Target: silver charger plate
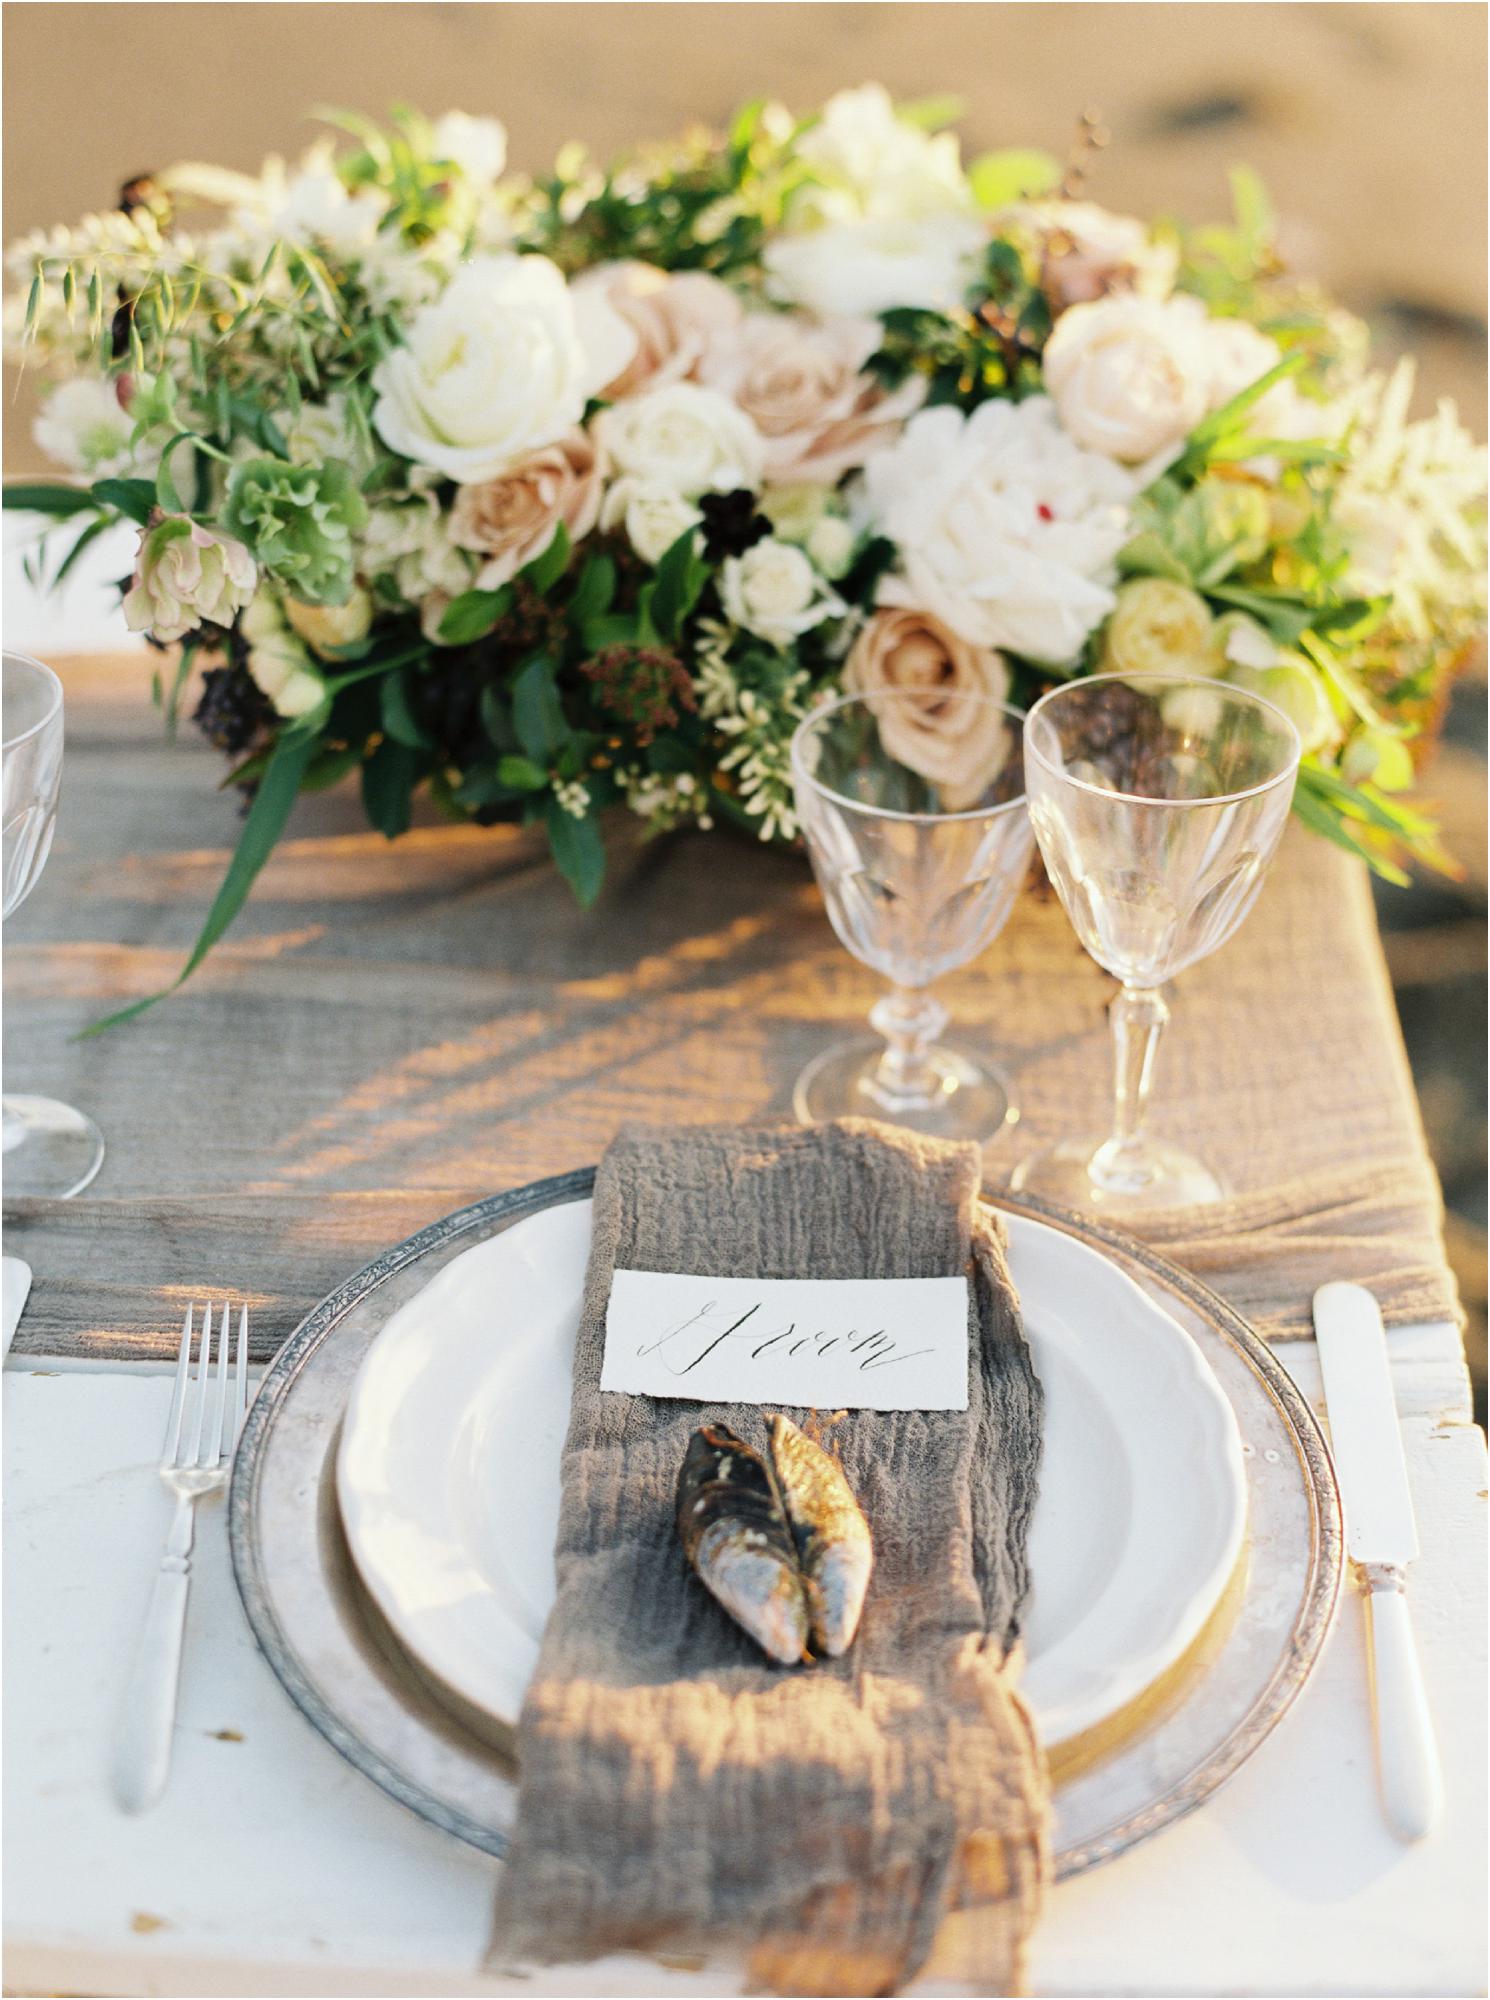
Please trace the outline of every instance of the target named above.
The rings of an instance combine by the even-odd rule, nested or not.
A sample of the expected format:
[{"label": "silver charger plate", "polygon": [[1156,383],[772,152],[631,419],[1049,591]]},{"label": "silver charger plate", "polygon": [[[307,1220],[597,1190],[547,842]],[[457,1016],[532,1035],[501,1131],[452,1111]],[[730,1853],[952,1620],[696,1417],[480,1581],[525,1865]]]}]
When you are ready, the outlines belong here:
[{"label": "silver charger plate", "polygon": [[[542,1208],[590,1195],[592,1168],[498,1195],[452,1214],[384,1253],[316,1306],[279,1352],[248,1415],[228,1497],[235,1578],[248,1619],[271,1668],[312,1725],[363,1774],[417,1815],[486,1853],[504,1854],[515,1807],[515,1765],[480,1716],[425,1680],[385,1627],[355,1574],[341,1529],[333,1488],[336,1445],[353,1378],[382,1325],[451,1258]],[[1342,1575],[1342,1514],[1329,1453],[1307,1403],[1275,1356],[1231,1309],[1190,1275],[1121,1232],[1032,1197],[999,1191],[995,1206],[1052,1224],[1114,1258],[1197,1339],[1236,1414],[1248,1477],[1248,1532],[1244,1559],[1223,1606],[1182,1667],[1056,1772],[1055,1868],[1062,1879],[1111,1859],[1195,1809],[1254,1752],[1299,1693],[1320,1654],[1336,1606]]]}]

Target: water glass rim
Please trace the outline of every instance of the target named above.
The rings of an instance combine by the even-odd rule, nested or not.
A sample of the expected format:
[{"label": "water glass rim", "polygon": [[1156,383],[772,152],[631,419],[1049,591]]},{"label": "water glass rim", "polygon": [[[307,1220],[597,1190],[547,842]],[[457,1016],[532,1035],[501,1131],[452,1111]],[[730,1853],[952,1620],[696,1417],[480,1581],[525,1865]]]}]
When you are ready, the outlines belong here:
[{"label": "water glass rim", "polygon": [[[989,819],[1026,805],[1025,791],[994,806],[977,806],[953,812],[938,811],[914,812],[872,805],[834,789],[804,767],[802,747],[808,730],[834,713],[854,704],[872,705],[875,701],[913,699],[927,691],[904,689],[881,689],[872,694],[856,691],[839,695],[814,707],[799,723],[790,741],[790,762],[793,776],[836,805],[870,818],[913,824],[938,824]],[[991,708],[1022,724],[1027,720],[1026,712],[1012,704],[979,694],[950,691],[941,699]]]},{"label": "water glass rim", "polygon": [[[1028,712],[1024,737],[1026,752],[1058,782],[1106,800],[1152,807],[1187,807],[1227,805],[1255,798],[1296,777],[1303,751],[1302,739],[1296,724],[1278,705],[1251,690],[1203,676],[1177,675],[1141,671],[1082,676],[1059,683],[1040,696]],[[1267,712],[1284,727],[1292,746],[1288,761],[1276,774],[1254,785],[1227,792],[1209,793],[1199,797],[1165,798],[1096,785],[1053,764],[1039,749],[1036,734],[1028,726],[1059,696],[1073,689],[1113,683],[1131,684],[1136,681],[1162,683],[1166,688],[1203,690],[1224,695]]]},{"label": "water glass rim", "polygon": [[0,750],[9,751],[18,747],[51,723],[63,706],[63,688],[60,679],[52,668],[31,656],[6,648],[0,656],[6,662],[15,662],[35,670],[50,687],[51,701],[44,714],[30,726],[14,735],[4,734],[0,741]]}]

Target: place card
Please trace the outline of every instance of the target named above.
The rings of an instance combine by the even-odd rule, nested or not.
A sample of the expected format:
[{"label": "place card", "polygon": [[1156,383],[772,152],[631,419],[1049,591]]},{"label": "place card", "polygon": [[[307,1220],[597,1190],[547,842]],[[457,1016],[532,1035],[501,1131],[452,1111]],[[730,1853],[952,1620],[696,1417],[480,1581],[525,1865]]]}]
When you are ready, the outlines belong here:
[{"label": "place card", "polygon": [[620,1269],[614,1275],[606,1316],[601,1390],[689,1400],[827,1409],[966,1410],[968,1401],[968,1282],[964,1276],[919,1279],[773,1280],[687,1275]]}]

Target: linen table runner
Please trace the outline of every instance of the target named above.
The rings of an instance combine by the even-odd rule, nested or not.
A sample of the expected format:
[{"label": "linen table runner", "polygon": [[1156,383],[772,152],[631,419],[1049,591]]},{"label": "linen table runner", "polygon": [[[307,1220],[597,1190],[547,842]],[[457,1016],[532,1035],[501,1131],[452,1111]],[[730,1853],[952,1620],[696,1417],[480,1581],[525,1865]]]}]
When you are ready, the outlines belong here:
[{"label": "linen table runner", "polygon": [[[1005,1264],[1000,1225],[974,1206],[979,1155],[858,1120],[822,1128],[628,1128],[608,1149],[596,1179],[593,1246],[577,1352],[556,1558],[557,1595],[519,1727],[519,1813],[499,1892],[492,1962],[577,1959],[617,1949],[751,1949],[751,1982],[785,1993],[866,1994],[894,1991],[924,1964],[944,1915],[958,1913],[959,1972],[988,1994],[1017,1991],[1023,1949],[1048,1871],[1048,1784],[1028,1715],[1015,1689],[1027,1526],[1038,1483],[1042,1406]],[[877,1561],[858,1639],[846,1657],[788,1670],[769,1665],[690,1573],[673,1529],[674,1486],[690,1433],[702,1422],[723,1420],[758,1447],[765,1441],[761,1410],[599,1392],[606,1301],[615,1267],[753,1277],[971,1277],[967,1412],[849,1413],[830,1434],[872,1527]]]}]

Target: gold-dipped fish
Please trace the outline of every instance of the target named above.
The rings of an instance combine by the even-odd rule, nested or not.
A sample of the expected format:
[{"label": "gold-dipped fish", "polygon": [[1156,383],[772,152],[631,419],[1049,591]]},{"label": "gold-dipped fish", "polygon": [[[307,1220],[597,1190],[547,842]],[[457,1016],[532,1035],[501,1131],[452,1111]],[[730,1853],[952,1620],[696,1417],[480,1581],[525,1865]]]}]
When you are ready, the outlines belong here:
[{"label": "gold-dipped fish", "polygon": [[723,1424],[710,1424],[693,1433],[677,1482],[675,1512],[677,1531],[698,1578],[724,1608],[775,1662],[791,1664],[805,1658],[809,1627],[808,1596],[798,1565],[796,1544],[771,1470],[761,1456]]},{"label": "gold-dipped fish", "polygon": [[777,1488],[792,1534],[809,1609],[811,1637],[818,1650],[834,1658],[846,1652],[857,1631],[873,1567],[873,1545],[868,1523],[839,1461],[783,1414],[771,1419],[770,1450]]}]

